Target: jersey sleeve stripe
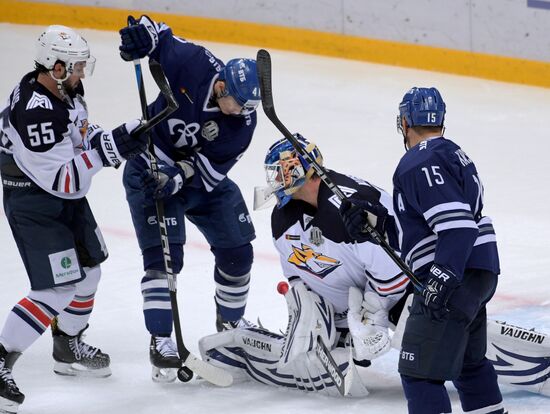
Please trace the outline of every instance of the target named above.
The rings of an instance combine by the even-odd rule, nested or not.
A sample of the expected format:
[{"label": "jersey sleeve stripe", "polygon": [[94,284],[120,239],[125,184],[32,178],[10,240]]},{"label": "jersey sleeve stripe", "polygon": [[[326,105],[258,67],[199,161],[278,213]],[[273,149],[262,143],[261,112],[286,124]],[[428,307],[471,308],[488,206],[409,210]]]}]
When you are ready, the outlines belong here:
[{"label": "jersey sleeve stripe", "polygon": [[457,210],[462,211],[466,211],[471,213],[471,209],[470,205],[465,203],[459,202],[449,202],[440,204],[439,204],[429,209],[423,214],[426,221],[430,221],[432,217],[444,212],[448,212]]},{"label": "jersey sleeve stripe", "polygon": [[401,281],[391,286],[387,287],[377,287],[378,292],[387,293],[393,291],[395,292],[403,289],[399,289],[399,288],[403,288],[409,281],[409,279],[405,277],[403,277]]},{"label": "jersey sleeve stripe", "polygon": [[476,221],[470,220],[456,220],[435,225],[433,230],[437,233],[438,233],[445,230],[461,228],[465,228],[478,229],[478,227],[475,222]]},{"label": "jersey sleeve stripe", "polygon": [[433,218],[428,221],[429,226],[433,228],[438,222],[445,221],[449,221],[453,219],[458,219],[458,218],[474,220],[472,212],[458,211],[453,211],[455,212],[443,213],[439,214],[431,217]]},{"label": "jersey sleeve stripe", "polygon": [[81,156],[85,164],[88,169],[92,169],[93,167],[93,165],[89,159],[86,153],[82,153]]}]

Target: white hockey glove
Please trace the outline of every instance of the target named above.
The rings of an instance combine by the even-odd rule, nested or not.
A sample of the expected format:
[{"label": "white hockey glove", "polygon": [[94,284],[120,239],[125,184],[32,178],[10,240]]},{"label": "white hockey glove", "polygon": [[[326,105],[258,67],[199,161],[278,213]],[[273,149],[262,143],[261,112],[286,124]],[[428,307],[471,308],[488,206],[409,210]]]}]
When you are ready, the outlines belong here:
[{"label": "white hockey glove", "polygon": [[349,308],[347,316],[348,326],[353,339],[354,351],[354,356],[356,360],[372,360],[386,353],[390,348],[391,344],[387,326],[388,326],[387,312],[381,301],[381,298],[375,292],[365,292],[364,296],[358,288],[350,287],[349,292],[348,304]]}]

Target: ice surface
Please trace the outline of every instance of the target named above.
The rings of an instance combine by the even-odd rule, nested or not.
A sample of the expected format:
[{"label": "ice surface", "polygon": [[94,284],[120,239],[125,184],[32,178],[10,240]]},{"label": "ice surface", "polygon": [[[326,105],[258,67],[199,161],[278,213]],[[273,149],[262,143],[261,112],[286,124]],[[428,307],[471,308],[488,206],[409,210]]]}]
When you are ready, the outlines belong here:
[{"label": "ice surface", "polygon": [[[291,131],[298,131],[319,145],[327,167],[364,178],[391,191],[391,175],[404,149],[395,128],[396,105],[410,86],[437,86],[447,102],[447,136],[458,142],[475,162],[485,185],[485,213],[493,217],[500,248],[503,275],[496,295],[489,307],[489,316],[550,333],[550,172],[548,161],[550,90],[393,67],[272,50],[274,100],[280,118]],[[105,264],[87,339],[111,354],[113,375],[109,379],[76,380],[55,375],[52,370],[51,343],[48,332],[21,357],[15,368],[16,381],[27,397],[20,413],[223,413],[394,413],[407,412],[396,368],[398,354],[393,351],[362,372],[372,394],[363,400],[346,400],[277,389],[251,383],[239,384],[224,390],[199,381],[164,385],[151,382],[148,358],[148,337],[142,320],[140,282],[143,273],[140,256],[122,186],[120,170],[105,169],[96,176],[88,197],[111,253]],[[141,114],[132,65],[118,58],[118,33],[83,30],[97,59],[95,74],[85,82],[90,121],[110,129]],[[178,297],[185,341],[193,352],[198,353],[197,339],[215,331],[213,261],[204,238],[190,225],[185,253],[185,267],[179,278]],[[277,330],[286,326],[286,304],[275,288],[281,277],[278,260],[271,242],[268,211],[251,212],[257,234],[252,282],[246,316],[254,320],[259,316],[266,327]],[[19,79],[33,67],[34,42],[41,31],[41,27],[0,24],[0,99],[5,99]],[[28,293],[28,281],[4,214],[0,209],[0,321],[4,320],[12,305]],[[280,136],[260,109],[258,127],[251,146],[229,176],[238,183],[251,209],[254,185],[264,185],[263,159],[268,146]],[[506,406],[514,413],[550,413],[550,399],[503,387]],[[209,43],[205,45],[224,60],[240,56],[255,57],[256,48]],[[152,79],[146,78],[149,101],[158,93]],[[454,410],[460,412],[456,391],[451,391]]]}]

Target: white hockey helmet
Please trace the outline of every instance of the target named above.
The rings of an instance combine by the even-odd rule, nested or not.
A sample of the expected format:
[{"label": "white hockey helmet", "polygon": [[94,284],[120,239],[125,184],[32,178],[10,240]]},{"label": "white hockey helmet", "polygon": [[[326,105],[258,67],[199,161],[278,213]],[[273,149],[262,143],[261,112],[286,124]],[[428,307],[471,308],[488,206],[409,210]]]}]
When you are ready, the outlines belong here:
[{"label": "white hockey helmet", "polygon": [[61,61],[65,63],[68,74],[73,74],[73,73],[91,76],[95,66],[95,58],[90,54],[90,50],[86,40],[71,28],[60,25],[53,25],[46,28],[44,32],[40,35],[36,43],[36,62],[49,70],[53,69],[56,62]]}]

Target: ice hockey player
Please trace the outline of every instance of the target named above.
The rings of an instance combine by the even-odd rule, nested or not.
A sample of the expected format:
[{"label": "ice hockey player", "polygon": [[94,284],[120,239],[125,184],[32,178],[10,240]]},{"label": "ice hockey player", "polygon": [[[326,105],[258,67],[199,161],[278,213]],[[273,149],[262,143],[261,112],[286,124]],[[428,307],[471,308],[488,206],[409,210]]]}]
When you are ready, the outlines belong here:
[{"label": "ice hockey player", "polygon": [[[349,327],[353,341],[353,357],[358,364],[368,365],[369,360],[376,358],[390,349],[389,325],[394,315],[398,317],[409,282],[407,278],[379,246],[367,240],[357,243],[347,234],[339,212],[340,203],[305,158],[299,155],[288,140],[282,138],[270,147],[265,160],[268,187],[257,192],[258,208],[271,196],[278,201],[273,210],[271,220],[273,239],[279,254],[284,275],[294,287],[288,296],[290,322],[282,358],[278,363],[278,370],[272,373],[261,371],[264,375],[249,374],[259,381],[279,385],[333,392],[334,384],[323,370],[314,352],[316,335],[311,336],[317,325],[328,331],[325,340],[329,349],[345,342]],[[391,197],[382,190],[361,179],[331,171],[327,174],[343,192],[371,203],[384,211],[392,212]],[[213,341],[231,344],[231,335],[248,337],[253,336],[254,340],[236,342],[242,347],[242,342],[267,344],[280,350],[283,339],[261,330],[250,329],[213,337]],[[207,352],[216,346],[206,338],[200,345],[206,356],[226,363],[231,356],[225,351]],[[318,147],[296,133],[299,144],[321,165],[323,160]],[[390,216],[385,227],[392,242],[397,244],[397,230]],[[316,316],[321,309],[331,308],[330,316]],[[347,365],[347,353],[337,356],[338,351],[333,356]],[[270,360],[279,360],[280,355],[275,352]],[[331,328],[338,330],[338,335],[330,335]],[[354,396],[363,395],[355,389]]]},{"label": "ice hockey player", "polygon": [[0,156],[4,209],[32,286],[29,294],[18,302],[9,313],[0,335],[0,411],[15,412],[24,399],[12,376],[13,365],[21,353],[40,337],[51,323],[53,336],[54,372],[64,375],[109,376],[109,356],[82,340],[94,303],[94,297],[101,274],[100,265],[108,256],[105,244],[85,196],[90,188],[92,177],[104,167],[114,166],[146,149],[146,138],[129,135],[140,123],[138,119],[110,131],[105,131],[96,125],[89,125],[82,80],[93,73],[95,60],[85,39],[67,26],[50,26],[38,37],[35,70],[25,75],[10,94],[7,105],[1,111]]},{"label": "ice hockey player", "polygon": [[[216,286],[217,330],[233,328],[241,321],[246,306],[253,255],[251,242],[256,236],[247,207],[238,187],[227,175],[249,146],[256,124],[256,108],[261,101],[255,61],[250,59],[232,59],[225,65],[207,49],[175,36],[169,27],[143,16],[137,22],[130,17],[133,24],[121,30],[121,55],[125,61],[148,56],[161,64],[180,107],[166,122],[157,125],[152,134],[155,154],[159,161],[160,177],[159,183],[153,178],[147,156],[139,157],[125,165],[124,183],[136,233],[142,253],[145,274],[141,280],[145,325],[151,335],[150,358],[153,368],[153,379],[159,381],[171,381],[175,379],[175,370],[180,364],[175,344],[171,339],[172,319],[169,291],[156,215],[155,200],[163,200],[165,212],[173,271],[179,274],[183,265],[183,246],[185,242],[185,218],[198,227],[208,242],[215,259],[214,276]],[[149,115],[153,116],[164,108],[166,102],[160,96],[149,108]]]},{"label": "ice hockey player", "polygon": [[[406,151],[393,176],[394,192],[393,196],[394,210],[402,228],[401,255],[425,287],[416,292],[403,335],[399,366],[403,386],[410,414],[451,413],[451,406],[444,382],[451,379],[457,389],[464,412],[500,414],[504,412],[503,403],[494,367],[486,357],[487,345],[487,328],[486,305],[495,292],[500,270],[495,234],[490,218],[483,215],[483,186],[474,163],[458,145],[443,137],[446,106],[437,88],[412,88],[404,96],[399,106],[398,129],[403,134]],[[383,221],[383,216],[371,209],[369,205],[351,197],[351,206],[344,206],[343,213],[345,220],[349,223],[348,230],[358,240],[362,240],[361,229],[369,219],[374,217]]]}]

